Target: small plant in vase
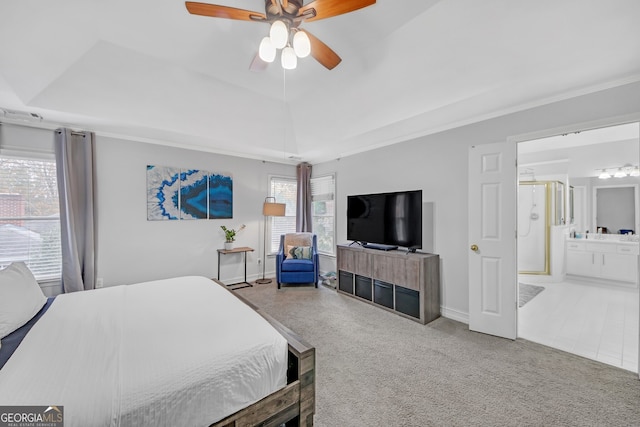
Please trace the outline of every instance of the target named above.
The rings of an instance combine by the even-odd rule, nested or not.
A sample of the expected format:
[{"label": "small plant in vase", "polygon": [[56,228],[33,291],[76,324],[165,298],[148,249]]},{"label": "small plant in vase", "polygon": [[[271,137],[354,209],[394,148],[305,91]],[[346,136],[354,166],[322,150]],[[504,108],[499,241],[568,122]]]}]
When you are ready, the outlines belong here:
[{"label": "small plant in vase", "polygon": [[233,248],[233,244],[235,241],[236,234],[242,230],[247,226],[243,224],[238,228],[238,230],[228,228],[222,224],[221,229],[224,231],[225,235],[225,239],[224,248],[225,250],[229,250]]}]

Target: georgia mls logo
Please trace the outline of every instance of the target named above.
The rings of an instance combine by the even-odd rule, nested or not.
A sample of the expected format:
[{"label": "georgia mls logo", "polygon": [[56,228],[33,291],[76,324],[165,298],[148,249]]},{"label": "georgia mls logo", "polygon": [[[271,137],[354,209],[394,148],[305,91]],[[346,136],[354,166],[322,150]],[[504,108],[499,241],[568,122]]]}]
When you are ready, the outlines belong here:
[{"label": "georgia mls logo", "polygon": [[64,427],[64,413],[63,406],[0,406],[0,427]]}]

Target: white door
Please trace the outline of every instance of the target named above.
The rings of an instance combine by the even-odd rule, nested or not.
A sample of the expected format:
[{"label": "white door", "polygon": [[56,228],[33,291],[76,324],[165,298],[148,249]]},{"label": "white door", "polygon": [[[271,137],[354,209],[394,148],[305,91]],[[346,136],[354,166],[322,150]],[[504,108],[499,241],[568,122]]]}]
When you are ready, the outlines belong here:
[{"label": "white door", "polygon": [[469,327],[472,330],[515,340],[517,331],[516,316],[517,305],[516,209],[516,144],[511,142],[472,146],[469,151],[469,204],[468,208],[469,222]]}]

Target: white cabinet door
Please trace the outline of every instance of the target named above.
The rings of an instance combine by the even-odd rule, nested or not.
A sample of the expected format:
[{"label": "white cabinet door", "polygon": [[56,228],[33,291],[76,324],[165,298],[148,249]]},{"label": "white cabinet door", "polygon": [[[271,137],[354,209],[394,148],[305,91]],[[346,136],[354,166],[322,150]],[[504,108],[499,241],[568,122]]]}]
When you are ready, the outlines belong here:
[{"label": "white cabinet door", "polygon": [[631,282],[636,282],[637,276],[637,255],[632,255],[612,253],[604,253],[602,254],[596,254],[596,258],[601,256],[601,276],[604,278],[615,280]]},{"label": "white cabinet door", "polygon": [[566,254],[567,274],[635,283],[637,283],[638,277],[638,246],[624,244],[614,245],[590,242],[568,242]]},{"label": "white cabinet door", "polygon": [[567,250],[567,266],[566,270],[567,274],[586,276],[598,275],[594,263],[594,256],[593,252]]}]

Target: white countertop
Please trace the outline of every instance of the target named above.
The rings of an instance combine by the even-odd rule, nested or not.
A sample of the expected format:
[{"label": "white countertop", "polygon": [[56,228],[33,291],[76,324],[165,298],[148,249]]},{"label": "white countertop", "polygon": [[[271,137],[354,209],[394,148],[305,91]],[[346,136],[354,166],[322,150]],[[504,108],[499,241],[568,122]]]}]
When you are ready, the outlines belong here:
[{"label": "white countertop", "polygon": [[[594,234],[593,237],[589,234],[589,238],[572,238],[568,237],[567,241],[573,242],[577,242],[594,243],[608,245],[631,245],[636,246],[640,243],[638,241],[620,240],[621,236],[617,236],[598,238]],[[638,238],[635,235],[634,238]]]}]

